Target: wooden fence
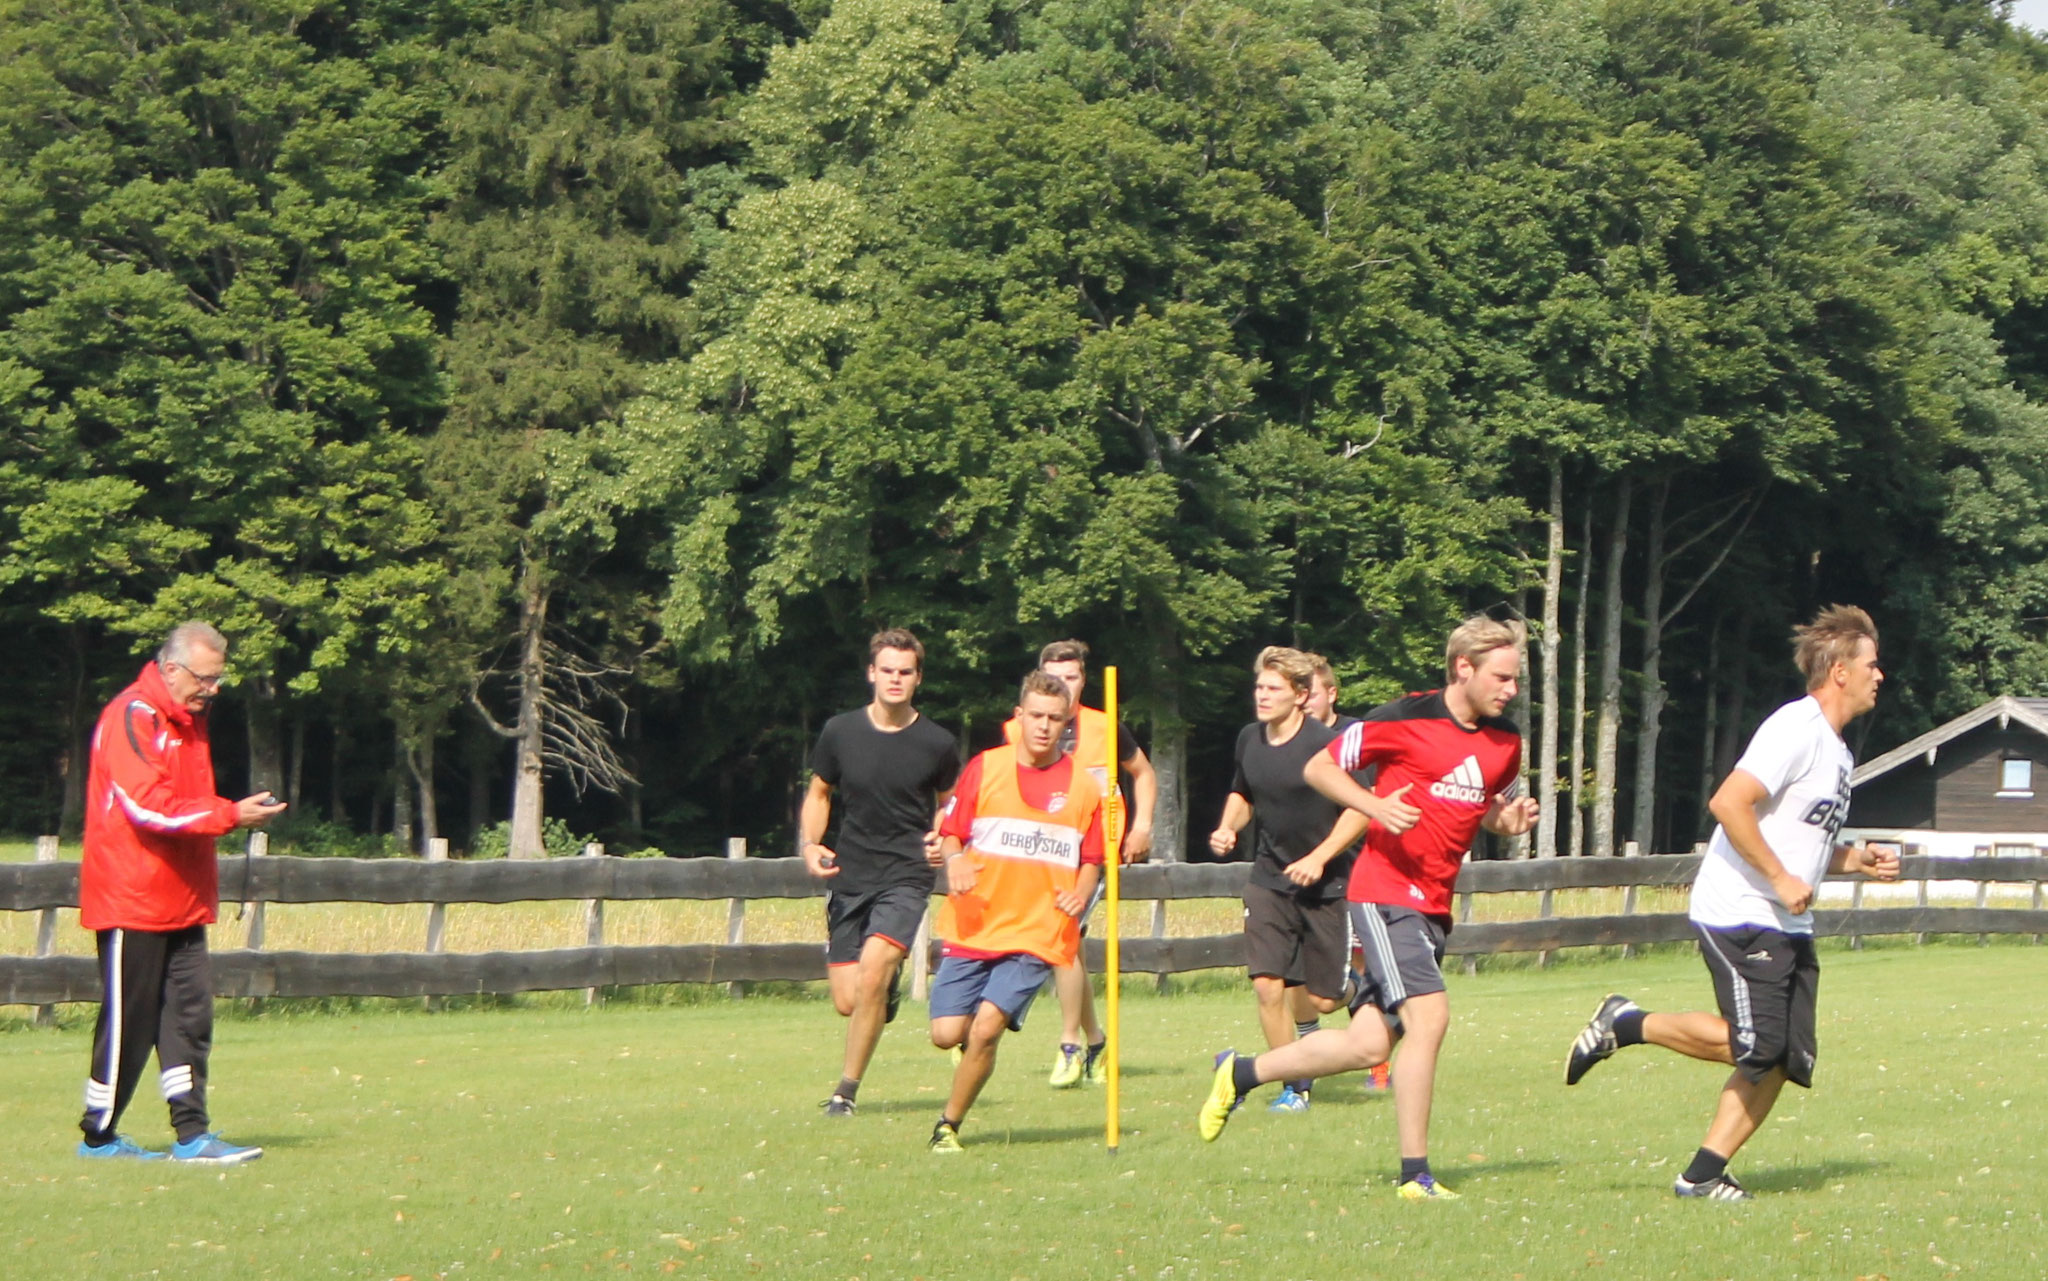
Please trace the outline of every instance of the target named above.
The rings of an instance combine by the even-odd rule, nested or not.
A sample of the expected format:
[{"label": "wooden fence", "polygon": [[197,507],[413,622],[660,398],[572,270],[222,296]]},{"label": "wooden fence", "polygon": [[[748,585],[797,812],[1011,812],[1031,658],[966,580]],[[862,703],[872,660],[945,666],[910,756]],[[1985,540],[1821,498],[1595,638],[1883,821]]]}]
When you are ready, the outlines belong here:
[{"label": "wooden fence", "polygon": [[[822,979],[825,969],[822,943],[746,943],[743,934],[745,901],[821,897],[826,890],[794,859],[745,859],[743,847],[720,859],[630,859],[591,857],[519,862],[226,856],[219,861],[222,897],[249,901],[259,921],[264,904],[340,902],[428,906],[424,951],[412,953],[317,953],[261,950],[261,924],[249,931],[252,947],[213,954],[215,993],[247,998],[350,996],[421,997],[660,984]],[[1458,918],[1448,951],[1465,957],[1592,946],[1634,946],[1691,939],[1692,930],[1683,913],[1636,913],[1638,889],[1689,885],[1700,859],[1695,854],[1641,857],[1469,863],[1458,878]],[[1916,902],[1904,907],[1862,907],[1859,892],[1848,908],[1817,911],[1817,931],[1824,936],[2048,934],[2041,894],[2048,858],[1939,859],[1914,856],[1902,860],[1902,879],[1922,883]],[[1125,917],[1124,970],[1167,975],[1244,964],[1242,936],[1166,937],[1166,905],[1174,900],[1236,898],[1248,871],[1240,864],[1139,864],[1126,869],[1121,884],[1126,902],[1152,902],[1149,937],[1131,932],[1141,918],[1135,909]],[[37,956],[0,956],[0,1005],[98,1000],[97,965],[91,957],[49,955],[56,911],[78,903],[78,863],[43,861],[0,865],[0,910],[42,912]],[[449,953],[438,950],[446,905],[582,899],[587,906],[587,946],[513,952]],[[653,899],[729,900],[728,943],[672,946],[615,946],[602,943],[603,902]],[[1621,914],[1558,917],[1550,912],[1557,891],[1626,889]],[[1536,893],[1538,915],[1514,921],[1470,921],[1474,895]],[[1976,906],[1930,906],[1926,883],[1974,882]],[[2031,907],[1990,907],[1985,892],[1994,883],[2031,884]],[[1101,940],[1089,940],[1091,967],[1101,966]]]}]

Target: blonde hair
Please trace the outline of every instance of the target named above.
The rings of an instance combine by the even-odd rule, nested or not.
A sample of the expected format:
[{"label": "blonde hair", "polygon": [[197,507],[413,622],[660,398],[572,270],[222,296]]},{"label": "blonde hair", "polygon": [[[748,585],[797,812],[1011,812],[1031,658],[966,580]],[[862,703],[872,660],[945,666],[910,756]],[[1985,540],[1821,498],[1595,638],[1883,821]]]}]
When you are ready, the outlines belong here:
[{"label": "blonde hair", "polygon": [[1268,646],[1259,653],[1252,667],[1255,676],[1270,670],[1277,673],[1298,693],[1309,693],[1316,670],[1309,656],[1294,648],[1279,646]]},{"label": "blonde hair", "polygon": [[1319,679],[1334,692],[1340,688],[1332,665],[1327,658],[1318,653],[1311,652],[1304,655],[1310,664],[1315,678]]},{"label": "blonde hair", "polygon": [[1063,680],[1040,669],[1034,669],[1025,675],[1020,685],[1017,704],[1021,709],[1026,698],[1034,694],[1056,697],[1071,710],[1072,700],[1069,688]]},{"label": "blonde hair", "polygon": [[1449,636],[1446,647],[1445,672],[1447,682],[1456,682],[1456,663],[1462,657],[1476,668],[1485,655],[1504,647],[1522,648],[1527,631],[1519,620],[1499,621],[1481,614],[1466,618]]},{"label": "blonde hair", "polygon": [[1804,676],[1809,692],[1825,684],[1835,663],[1847,664],[1854,658],[1860,639],[1868,638],[1875,649],[1878,643],[1878,632],[1869,614],[1858,606],[1830,605],[1819,611],[1811,622],[1793,628],[1794,661]]}]

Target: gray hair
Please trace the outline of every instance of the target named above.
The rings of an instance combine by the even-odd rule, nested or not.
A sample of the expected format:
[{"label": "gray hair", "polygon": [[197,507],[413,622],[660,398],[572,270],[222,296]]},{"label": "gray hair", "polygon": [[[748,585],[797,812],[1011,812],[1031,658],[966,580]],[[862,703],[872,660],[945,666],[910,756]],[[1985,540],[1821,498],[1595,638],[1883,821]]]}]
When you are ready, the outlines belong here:
[{"label": "gray hair", "polygon": [[205,622],[189,621],[172,628],[157,653],[157,662],[185,665],[194,648],[205,648],[226,656],[229,646],[228,641],[220,631]]}]

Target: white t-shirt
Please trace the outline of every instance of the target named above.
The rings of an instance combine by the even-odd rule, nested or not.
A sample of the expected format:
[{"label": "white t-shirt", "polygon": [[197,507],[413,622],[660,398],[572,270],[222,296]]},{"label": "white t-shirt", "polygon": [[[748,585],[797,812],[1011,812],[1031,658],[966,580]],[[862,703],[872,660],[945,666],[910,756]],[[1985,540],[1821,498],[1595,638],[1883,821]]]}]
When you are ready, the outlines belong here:
[{"label": "white t-shirt", "polygon": [[[1761,781],[1769,796],[1757,809],[1763,838],[1789,874],[1817,888],[1826,870],[1850,804],[1853,758],[1846,744],[1825,718],[1817,701],[1809,696],[1784,705],[1761,724],[1735,767]],[[1794,916],[1786,911],[1764,878],[1739,856],[1722,828],[1716,827],[1693,886],[1689,918],[1706,927],[1768,926],[1792,934],[1812,934],[1812,913]]]}]

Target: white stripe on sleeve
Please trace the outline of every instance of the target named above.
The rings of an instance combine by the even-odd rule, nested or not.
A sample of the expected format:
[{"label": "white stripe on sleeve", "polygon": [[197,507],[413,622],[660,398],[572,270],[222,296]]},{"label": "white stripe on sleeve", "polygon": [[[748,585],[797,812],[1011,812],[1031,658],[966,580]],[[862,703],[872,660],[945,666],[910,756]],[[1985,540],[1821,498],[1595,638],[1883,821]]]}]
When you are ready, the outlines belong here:
[{"label": "white stripe on sleeve", "polygon": [[173,817],[150,810],[138,804],[117,784],[112,784],[112,791],[117,796],[132,822],[138,825],[173,832],[181,830],[205,818],[208,811],[201,810],[183,816]]}]

